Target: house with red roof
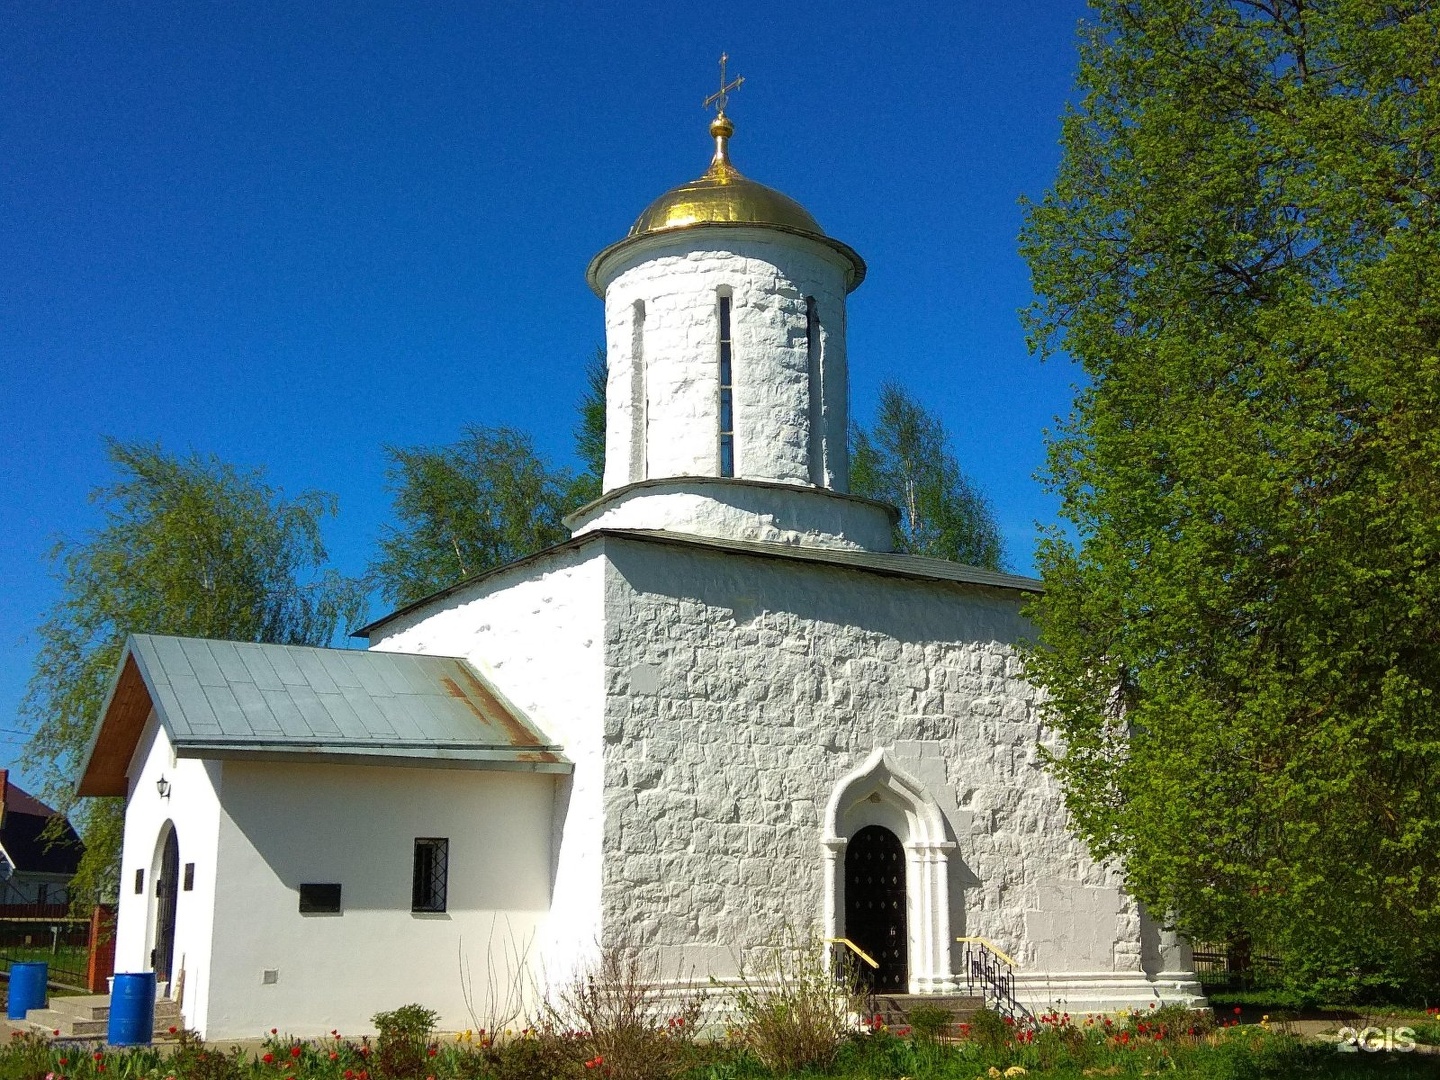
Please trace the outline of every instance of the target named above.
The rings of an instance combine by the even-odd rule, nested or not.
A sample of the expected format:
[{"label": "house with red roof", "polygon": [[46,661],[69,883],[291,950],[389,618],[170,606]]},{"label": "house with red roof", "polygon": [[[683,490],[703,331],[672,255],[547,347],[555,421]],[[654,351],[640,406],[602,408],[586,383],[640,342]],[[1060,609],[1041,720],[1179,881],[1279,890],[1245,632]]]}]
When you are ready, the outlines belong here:
[{"label": "house with red roof", "polygon": [[[54,809],[10,781],[8,769],[0,769],[0,905],[59,905],[69,903],[69,887],[85,847],[70,823]],[[46,831],[51,821],[58,818],[56,830]]]}]

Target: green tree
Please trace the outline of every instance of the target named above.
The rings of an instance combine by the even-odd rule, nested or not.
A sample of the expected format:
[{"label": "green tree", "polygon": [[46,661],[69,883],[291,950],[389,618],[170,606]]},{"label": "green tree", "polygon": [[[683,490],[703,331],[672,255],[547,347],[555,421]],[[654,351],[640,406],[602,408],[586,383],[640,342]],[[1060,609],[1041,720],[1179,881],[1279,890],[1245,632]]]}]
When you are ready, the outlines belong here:
[{"label": "green tree", "polygon": [[390,459],[389,478],[397,524],[386,528],[379,542],[380,556],[371,564],[371,574],[385,599],[396,604],[407,604],[463,580],[569,538],[561,517],[571,509],[572,478],[567,470],[551,470],[535,452],[530,436],[513,429],[471,426],[457,443],[440,447],[386,448]]},{"label": "green tree", "polygon": [[102,507],[102,525],[78,541],[61,541],[51,555],[64,591],[38,632],[40,644],[22,710],[34,727],[22,762],[41,773],[47,794],[72,816],[87,845],[74,891],[80,903],[113,895],[117,886],[123,805],[120,799],[88,799],[76,807],[72,789],[127,636],[136,632],[315,645],[328,644],[338,627],[360,617],[363,591],[329,567],[319,525],[336,510],[333,496],[310,491],[288,501],[264,481],[261,471],[243,472],[213,457],[167,455],[160,447],[109,440],[105,451],[118,476],[91,496]]},{"label": "green tree", "polygon": [[605,455],[607,367],[605,349],[598,345],[585,369],[586,387],[578,406],[579,418],[574,432],[576,453],[585,468],[574,479],[571,490],[572,508],[583,505],[599,497],[602,491]]},{"label": "green tree", "polygon": [[1089,383],[1050,445],[1048,474],[1075,535],[1051,534],[1038,556],[1047,591],[1031,610],[1045,644],[1028,658],[1064,746],[1053,759],[1076,824],[1098,857],[1122,856],[1131,891],[1194,935],[1216,937],[1247,931],[1279,944],[1296,980],[1318,991],[1418,979],[1440,952],[1440,711],[1440,234],[1435,226],[1440,199],[1440,18],[1433,4],[1345,0],[1094,0],[1094,21],[1082,32],[1079,105],[1064,118],[1062,163],[1053,189],[1029,211],[1022,242],[1039,298],[1028,316],[1035,346],[1064,349],[1084,367]]},{"label": "green tree", "polygon": [[1003,548],[998,526],[987,500],[963,472],[949,449],[943,424],[893,381],[882,384],[876,424],[869,433],[857,425],[851,428],[850,492],[889,503],[901,510],[896,532],[897,551],[996,569],[1003,565]]}]

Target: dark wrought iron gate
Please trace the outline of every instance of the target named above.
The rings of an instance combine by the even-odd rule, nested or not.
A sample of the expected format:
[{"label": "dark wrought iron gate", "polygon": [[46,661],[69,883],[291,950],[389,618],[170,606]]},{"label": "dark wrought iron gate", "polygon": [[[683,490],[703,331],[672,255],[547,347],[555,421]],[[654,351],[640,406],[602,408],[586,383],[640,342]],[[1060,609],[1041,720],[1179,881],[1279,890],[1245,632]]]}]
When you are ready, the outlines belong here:
[{"label": "dark wrought iron gate", "polygon": [[163,852],[160,873],[156,878],[157,912],[156,916],[155,945],[151,955],[153,969],[158,983],[168,982],[172,972],[180,871],[178,842],[175,830],[171,828],[167,836]]}]

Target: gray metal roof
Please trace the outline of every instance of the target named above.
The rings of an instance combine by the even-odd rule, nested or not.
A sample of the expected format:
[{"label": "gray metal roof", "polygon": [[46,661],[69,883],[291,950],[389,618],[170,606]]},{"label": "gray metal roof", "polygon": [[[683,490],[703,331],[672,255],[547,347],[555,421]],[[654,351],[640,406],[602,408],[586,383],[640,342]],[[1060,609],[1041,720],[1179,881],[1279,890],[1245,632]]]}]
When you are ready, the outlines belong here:
[{"label": "gray metal roof", "polygon": [[325,760],[569,772],[572,764],[466,661],[460,658],[144,635],[130,638],[83,771],[113,774],[121,756],[127,764],[144,719],[135,715],[153,707],[180,756]]},{"label": "gray metal roof", "polygon": [[890,576],[970,584],[1033,593],[1043,592],[1043,584],[1037,579],[971,566],[953,561],[897,553],[725,539],[661,530],[605,529],[608,535],[765,557],[838,566]]},{"label": "gray metal roof", "polygon": [[830,565],[889,576],[975,585],[1033,594],[1043,593],[1043,583],[1036,579],[967,565],[951,561],[903,554],[726,539],[670,531],[608,528],[593,530],[491,570],[473,576],[402,607],[352,632],[352,637],[365,638],[392,621],[489,578],[608,537],[703,548],[723,552]]}]

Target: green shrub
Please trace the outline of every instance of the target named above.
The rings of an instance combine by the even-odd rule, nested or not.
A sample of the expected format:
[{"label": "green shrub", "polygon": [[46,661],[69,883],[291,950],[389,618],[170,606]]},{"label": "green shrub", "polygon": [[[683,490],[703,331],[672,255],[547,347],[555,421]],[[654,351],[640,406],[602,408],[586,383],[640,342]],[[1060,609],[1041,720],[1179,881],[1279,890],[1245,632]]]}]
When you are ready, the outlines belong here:
[{"label": "green shrub", "polygon": [[943,1066],[952,1051],[941,1043],[917,1043],[914,1039],[901,1038],[882,1028],[871,1031],[857,1030],[844,1040],[827,1072],[831,1077],[856,1078],[877,1078],[949,1076]]},{"label": "green shrub", "polygon": [[1177,1003],[1148,1010],[1130,1012],[1125,1028],[1133,1035],[1142,1036],[1152,1040],[1158,1035],[1162,1041],[1172,1042],[1184,1038],[1208,1035],[1216,1026],[1213,1013],[1210,1009],[1194,1010]]},{"label": "green shrub", "polygon": [[1063,1064],[1086,1065],[1093,1057],[1093,1047],[1083,1031],[1071,1024],[1067,1016],[1063,1021],[1058,1019],[1052,1023],[1042,1023],[1034,1036],[1032,1044],[1038,1061],[1042,1068],[1051,1069]]},{"label": "green shrub", "polygon": [[1011,1039],[1012,1027],[998,1011],[987,1008],[981,1008],[974,1013],[969,1021],[969,1038],[991,1052],[1000,1051]]},{"label": "green shrub", "polygon": [[954,1014],[952,1010],[938,1006],[921,1004],[914,1007],[907,1012],[907,1020],[917,1041],[929,1043],[934,1042],[954,1023]]},{"label": "green shrub", "polygon": [[825,945],[814,935],[800,935],[786,929],[772,946],[760,952],[761,961],[753,969],[742,971],[742,988],[736,995],[738,1022],[735,1032],[738,1043],[775,1074],[782,1077],[806,1068],[828,1068],[864,1011],[864,998],[850,972],[833,973],[825,968]]},{"label": "green shrub", "polygon": [[695,1037],[702,1001],[699,995],[688,995],[678,1002],[661,992],[658,967],[641,960],[635,953],[606,947],[593,970],[581,974],[558,994],[558,1004],[547,1006],[534,1032],[540,1041],[558,1041],[588,1055],[582,1064],[610,1080],[669,1080],[684,1070]]},{"label": "green shrub", "polygon": [[423,1080],[430,1072],[429,1065],[431,1037],[439,1018],[437,1013],[418,1004],[410,1004],[389,1012],[379,1012],[371,1019],[378,1032],[375,1068],[378,1076],[387,1080]]},{"label": "green shrub", "polygon": [[584,1064],[585,1059],[592,1060],[583,1033],[559,1030],[542,1020],[537,1026],[528,1028],[518,1037],[497,1039],[484,1047],[460,1057],[453,1071],[462,1080],[571,1080],[590,1075]]},{"label": "green shrub", "polygon": [[1440,1045],[1440,1018],[1432,1020],[1417,1022],[1410,1025],[1414,1030],[1417,1043],[1424,1045]]},{"label": "green shrub", "polygon": [[166,1066],[175,1077],[187,1080],[245,1080],[246,1072],[244,1060],[238,1048],[234,1048],[228,1053],[206,1047],[195,1032],[185,1029],[178,1033],[176,1047]]},{"label": "green shrub", "polygon": [[15,1033],[3,1051],[3,1064],[0,1068],[0,1077],[4,1080],[44,1080],[52,1070],[53,1058],[49,1041],[46,1037],[36,1032]]}]

